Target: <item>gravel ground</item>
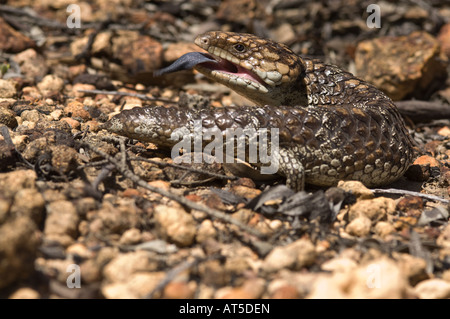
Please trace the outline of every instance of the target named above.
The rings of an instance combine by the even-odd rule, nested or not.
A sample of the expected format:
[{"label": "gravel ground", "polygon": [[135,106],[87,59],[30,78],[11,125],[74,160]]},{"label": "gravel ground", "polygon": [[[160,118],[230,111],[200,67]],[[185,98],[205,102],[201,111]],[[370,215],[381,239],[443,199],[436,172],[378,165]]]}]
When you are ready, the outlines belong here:
[{"label": "gravel ground", "polygon": [[[450,152],[450,99],[449,60],[450,56],[450,7],[447,1],[376,3],[381,7],[380,28],[367,27],[369,1],[155,1],[101,0],[77,3],[82,18],[80,28],[68,28],[77,18],[66,11],[69,1],[60,0],[46,1],[14,0],[0,6],[0,180],[0,298],[270,298],[450,298],[450,227],[449,222]],[[404,178],[385,189],[370,190],[357,182],[342,182],[328,189],[307,188],[305,193],[296,194],[285,188],[281,179],[260,184],[246,177],[236,177],[220,164],[199,164],[183,167],[173,165],[170,153],[151,144],[120,138],[102,130],[101,124],[122,110],[140,106],[177,104],[187,108],[218,107],[250,103],[240,96],[188,70],[155,78],[152,71],[168,65],[186,52],[199,51],[192,42],[196,35],[212,29],[254,33],[288,44],[295,52],[339,65],[378,86],[401,105],[409,130],[418,144],[421,154]]]}]

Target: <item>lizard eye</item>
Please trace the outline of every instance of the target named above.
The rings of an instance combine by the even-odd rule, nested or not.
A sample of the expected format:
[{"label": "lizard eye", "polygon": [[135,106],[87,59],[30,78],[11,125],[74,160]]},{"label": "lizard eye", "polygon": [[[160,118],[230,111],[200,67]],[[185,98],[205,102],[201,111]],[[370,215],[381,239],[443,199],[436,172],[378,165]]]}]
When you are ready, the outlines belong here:
[{"label": "lizard eye", "polygon": [[239,52],[243,52],[245,50],[245,46],[243,44],[239,43],[234,45],[234,49]]}]

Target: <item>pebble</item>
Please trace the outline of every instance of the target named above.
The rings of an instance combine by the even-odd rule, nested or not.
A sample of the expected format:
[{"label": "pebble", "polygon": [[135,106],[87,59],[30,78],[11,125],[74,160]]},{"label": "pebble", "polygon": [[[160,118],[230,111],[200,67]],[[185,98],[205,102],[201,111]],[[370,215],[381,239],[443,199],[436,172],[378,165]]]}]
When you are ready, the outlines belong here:
[{"label": "pebble", "polygon": [[414,291],[420,299],[446,299],[450,298],[450,283],[442,279],[434,278],[435,279],[430,279],[422,281],[415,286]]},{"label": "pebble", "polygon": [[73,148],[65,145],[60,145],[54,146],[53,144],[50,148],[52,156],[51,161],[53,167],[63,174],[67,174],[72,171],[76,169],[80,164],[79,155],[77,151]]},{"label": "pebble", "polygon": [[40,224],[44,216],[45,208],[45,204],[46,204],[42,195],[36,188],[23,188],[18,191],[14,196],[13,204],[12,204],[10,209],[10,213],[16,216],[25,216],[33,220],[36,224]]},{"label": "pebble", "polygon": [[158,268],[158,263],[157,259],[151,259],[152,256],[155,256],[151,253],[143,250],[138,250],[138,251],[120,254],[109,262],[103,269],[103,274],[105,278],[110,282],[114,283],[119,282],[124,282],[128,281],[130,276],[137,273],[142,272],[149,272],[154,271]]},{"label": "pebble", "polygon": [[16,87],[16,83],[14,81],[10,80],[8,80],[0,79],[0,98],[13,98],[17,93]]},{"label": "pebble", "polygon": [[450,253],[450,224],[448,224],[443,230],[436,241],[437,245],[442,246],[442,248],[443,248],[449,251],[449,255]]},{"label": "pebble", "polygon": [[351,192],[354,195],[359,199],[370,199],[374,198],[374,196],[373,192],[362,184],[361,182],[357,181],[340,181],[337,186],[347,192]]},{"label": "pebble", "polygon": [[16,118],[16,114],[12,110],[2,107],[0,107],[0,126],[1,124],[5,125],[9,128],[13,129],[17,127],[18,126],[18,122]]},{"label": "pebble", "polygon": [[159,205],[154,208],[154,214],[157,230],[163,237],[173,242],[180,247],[185,247],[190,245],[194,242],[196,231],[196,224],[192,216],[179,207],[172,207],[161,205]]},{"label": "pebble", "polygon": [[357,264],[354,260],[347,257],[336,257],[325,262],[321,265],[321,269],[326,271],[333,272],[342,272],[351,271],[357,268]]},{"label": "pebble", "polygon": [[0,256],[2,256],[2,261],[0,264],[0,290],[17,280],[26,278],[34,272],[34,260],[36,256],[38,247],[40,244],[40,233],[35,223],[30,218],[23,216],[9,218],[0,225]]},{"label": "pebble", "polygon": [[27,287],[23,287],[18,289],[14,292],[7,298],[12,299],[40,299],[41,296],[40,296],[39,292],[31,288]]},{"label": "pebble", "polygon": [[140,242],[142,237],[141,236],[140,230],[136,228],[133,228],[126,230],[122,235],[119,242],[122,245],[132,245],[136,244]]},{"label": "pebble", "polygon": [[37,85],[37,87],[41,93],[45,96],[61,92],[64,86],[64,80],[58,77],[58,76],[53,75],[49,74],[51,75],[46,75]]},{"label": "pebble", "polygon": [[264,294],[265,290],[266,281],[261,278],[255,278],[253,279],[249,279],[244,282],[241,287],[232,288],[226,287],[228,288],[218,289],[215,297],[219,299],[259,299]]},{"label": "pebble", "polygon": [[126,282],[120,283],[114,283],[106,286],[102,288],[102,292],[106,298],[111,299],[118,299],[116,298],[125,299],[133,299],[137,298],[141,299],[145,297],[154,290],[161,281],[165,278],[166,274],[165,272],[143,272],[141,273],[134,273],[128,278]]},{"label": "pebble", "polygon": [[[428,88],[446,77],[445,59],[441,57],[438,40],[426,32],[422,31],[415,31],[406,36],[387,36],[359,42],[356,49],[355,58],[355,62],[358,76],[373,84],[384,92],[394,100],[400,100],[409,97],[425,98]],[[420,46],[420,50],[416,49]]]},{"label": "pebble", "polygon": [[37,176],[34,170],[19,170],[6,173],[0,173],[0,188],[2,191],[3,196],[8,197],[12,197],[18,192],[23,189],[36,189],[36,182]]},{"label": "pebble", "polygon": [[197,231],[196,236],[196,241],[200,243],[204,242],[209,239],[214,239],[218,236],[216,228],[213,225],[212,221],[208,219],[205,219],[200,225]]},{"label": "pebble", "polygon": [[386,218],[387,214],[391,214],[395,212],[396,207],[395,200],[389,198],[383,197],[379,197],[369,200],[363,200],[359,201],[350,207],[348,214],[349,220],[351,221],[356,218],[363,216],[367,217],[372,221],[377,221],[382,220]]},{"label": "pebble", "polygon": [[3,52],[10,52],[8,53],[20,52],[28,48],[35,46],[35,42],[14,28],[1,17],[0,20],[0,50]]},{"label": "pebble", "polygon": [[450,23],[444,24],[441,28],[437,37],[437,39],[440,43],[441,49],[444,54],[449,58],[450,58]]},{"label": "pebble", "polygon": [[407,254],[394,253],[393,255],[398,262],[398,264],[402,271],[402,273],[406,275],[411,285],[414,286],[421,281],[429,278],[429,274],[427,272],[427,264],[424,259]]},{"label": "pebble", "polygon": [[354,270],[342,272],[335,272],[332,274],[319,274],[317,280],[313,282],[312,289],[306,298],[317,299],[357,298],[362,299],[393,299],[406,298],[409,296],[408,292],[409,286],[406,277],[396,263],[386,257],[382,257],[371,261],[371,263],[359,266]]},{"label": "pebble", "polygon": [[117,32],[117,36],[113,37],[111,41],[112,44],[111,49],[113,58],[118,59],[122,65],[132,74],[136,75],[140,73],[153,71],[162,68],[162,63],[163,49],[161,43],[146,35],[142,35],[137,31],[120,30],[122,31]]},{"label": "pebble", "polygon": [[372,223],[370,219],[364,216],[361,216],[354,219],[347,225],[345,229],[347,233],[354,236],[361,237],[367,236],[370,232],[371,226]]},{"label": "pebble", "polygon": [[13,59],[20,67],[21,73],[27,78],[31,79],[40,78],[47,74],[48,70],[45,59],[44,60],[43,56],[36,52],[34,49],[30,48],[19,53],[14,56]]},{"label": "pebble", "polygon": [[394,233],[395,232],[395,228],[394,227],[391,223],[383,221],[378,221],[374,228],[374,232],[383,239],[386,239],[389,235]]},{"label": "pebble", "polygon": [[418,156],[420,157],[416,158],[413,164],[418,165],[428,165],[431,167],[440,167],[440,164],[438,160],[437,160],[433,157],[426,155],[422,155],[424,156]]},{"label": "pebble", "polygon": [[298,299],[301,297],[299,293],[295,287],[289,284],[286,284],[274,290],[270,296],[271,299]]},{"label": "pebble", "polygon": [[180,282],[170,282],[164,289],[162,298],[167,299],[190,299],[194,298],[196,283],[194,282],[190,283]]},{"label": "pebble", "polygon": [[91,117],[89,113],[86,109],[83,103],[76,101],[70,101],[64,108],[64,113],[68,116],[85,121],[91,119]]},{"label": "pebble", "polygon": [[45,221],[44,233],[48,239],[58,241],[61,245],[66,246],[72,244],[77,234],[79,219],[76,209],[72,202],[65,200],[53,201],[47,205],[47,217]]},{"label": "pebble", "polygon": [[300,269],[313,263],[316,257],[315,248],[311,241],[306,239],[300,239],[285,246],[275,247],[266,257],[262,265],[262,269],[267,272],[274,272],[279,270],[283,268],[294,269]]}]

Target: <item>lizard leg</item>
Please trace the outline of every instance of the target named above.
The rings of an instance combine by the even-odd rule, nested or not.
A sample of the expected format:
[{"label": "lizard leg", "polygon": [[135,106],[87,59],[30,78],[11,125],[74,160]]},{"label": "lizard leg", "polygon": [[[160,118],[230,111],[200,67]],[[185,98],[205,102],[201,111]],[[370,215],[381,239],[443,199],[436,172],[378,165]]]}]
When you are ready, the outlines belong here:
[{"label": "lizard leg", "polygon": [[305,184],[305,171],[303,165],[296,154],[292,150],[284,148],[280,148],[279,153],[278,161],[279,169],[278,173],[286,177],[286,185],[290,188],[296,191],[300,191],[304,190]]}]

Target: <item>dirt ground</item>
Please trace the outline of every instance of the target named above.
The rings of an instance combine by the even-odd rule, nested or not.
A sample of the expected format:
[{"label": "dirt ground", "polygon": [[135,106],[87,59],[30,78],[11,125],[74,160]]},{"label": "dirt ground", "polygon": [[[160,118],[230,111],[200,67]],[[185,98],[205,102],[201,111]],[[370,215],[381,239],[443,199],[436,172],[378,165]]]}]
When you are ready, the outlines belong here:
[{"label": "dirt ground", "polygon": [[[356,1],[262,0],[188,1],[100,0],[81,2],[63,0],[13,0],[0,5],[0,298],[270,298],[450,298],[450,227],[449,223],[450,161],[450,5],[448,1]],[[299,54],[338,65],[377,86],[395,100],[418,147],[418,158],[400,181],[381,189],[370,190],[357,182],[342,182],[325,190],[308,186],[305,193],[295,193],[286,188],[282,179],[263,183],[233,175],[220,164],[199,164],[183,167],[174,166],[170,153],[152,144],[113,136],[100,126],[118,112],[138,106],[171,105],[194,108],[249,104],[244,98],[190,70],[154,78],[153,71],[165,67],[185,53],[200,50],[192,43],[196,35],[213,29],[251,33],[285,43]]]}]

